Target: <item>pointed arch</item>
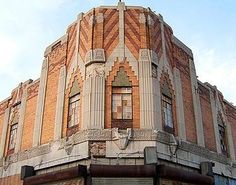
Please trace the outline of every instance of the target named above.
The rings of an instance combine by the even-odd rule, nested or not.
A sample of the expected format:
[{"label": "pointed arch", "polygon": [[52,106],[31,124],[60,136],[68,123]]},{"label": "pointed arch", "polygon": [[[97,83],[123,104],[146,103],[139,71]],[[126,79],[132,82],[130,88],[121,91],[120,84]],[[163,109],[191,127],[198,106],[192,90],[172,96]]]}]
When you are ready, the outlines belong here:
[{"label": "pointed arch", "polygon": [[[82,108],[81,110],[82,104],[82,96],[83,80],[80,73],[79,69],[77,68],[72,74],[67,88],[65,92],[65,99],[64,106],[65,104],[64,110],[63,133],[63,137],[68,136],[69,136],[75,133],[80,129],[82,120]],[[75,112],[72,114],[71,110]],[[72,118],[73,116],[73,120]]]},{"label": "pointed arch", "polygon": [[[122,63],[116,60],[112,69],[106,79],[106,85],[105,116],[105,128],[117,127],[122,128],[140,128],[140,117],[139,96],[139,91],[138,78],[132,70],[131,66],[130,66],[128,61],[126,60]],[[121,120],[117,119],[115,124],[114,118],[116,109],[123,110],[124,107],[126,110],[122,118],[127,118],[125,123],[125,119]],[[118,101],[122,102],[122,97],[120,96],[124,96],[124,106],[119,104]],[[115,94],[126,94],[124,95],[116,96]],[[117,97],[117,102],[113,101]],[[120,117],[121,119],[121,114],[117,113]],[[123,126],[121,125],[123,122]]]},{"label": "pointed arch", "polygon": [[177,130],[176,105],[175,96],[173,88],[171,81],[169,77],[169,74],[163,71],[161,75],[160,82],[161,101],[161,110],[163,130],[165,131],[176,135],[177,134]]}]

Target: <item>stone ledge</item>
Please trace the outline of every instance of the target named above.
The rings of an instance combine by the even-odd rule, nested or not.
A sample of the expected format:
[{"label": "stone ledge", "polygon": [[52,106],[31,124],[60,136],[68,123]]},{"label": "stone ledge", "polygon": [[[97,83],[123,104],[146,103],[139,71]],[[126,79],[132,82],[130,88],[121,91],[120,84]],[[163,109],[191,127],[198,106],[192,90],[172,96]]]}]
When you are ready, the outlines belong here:
[{"label": "stone ledge", "polygon": [[[82,143],[89,141],[98,142],[112,141],[115,139],[114,134],[117,129],[108,129],[100,130],[96,129],[92,130],[83,130],[78,132],[70,137],[59,140],[24,151],[18,152],[20,153],[10,155],[1,159],[0,160],[0,167],[3,166],[20,161],[23,161],[35,157],[44,155],[54,151],[61,150],[66,150],[66,148]],[[149,129],[133,129],[130,141],[157,141],[164,144],[169,145],[173,142],[173,136],[170,134],[162,131]],[[230,164],[231,160],[220,154],[211,151],[203,147],[198,146],[195,144],[184,141],[180,141],[179,142],[177,138],[178,144],[179,149],[183,150],[202,157],[210,160],[225,164]]]}]

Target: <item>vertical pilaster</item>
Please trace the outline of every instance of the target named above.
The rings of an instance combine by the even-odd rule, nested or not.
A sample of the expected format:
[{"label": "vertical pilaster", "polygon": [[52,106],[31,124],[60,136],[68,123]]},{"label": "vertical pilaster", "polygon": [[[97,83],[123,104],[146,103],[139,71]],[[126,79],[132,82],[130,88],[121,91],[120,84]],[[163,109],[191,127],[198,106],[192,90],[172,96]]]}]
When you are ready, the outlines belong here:
[{"label": "vertical pilaster", "polygon": [[2,131],[0,146],[0,158],[2,158],[4,154],[4,151],[6,142],[7,132],[9,120],[10,114],[10,108],[8,108],[5,110],[4,119]]},{"label": "vertical pilaster", "polygon": [[161,34],[162,42],[163,56],[164,63],[167,62],[166,49],[165,45],[166,46],[165,34],[164,23],[163,17],[160,15],[159,18],[161,25]]},{"label": "vertical pilaster", "polygon": [[83,106],[82,111],[83,109],[83,114],[82,129],[89,129],[91,126],[91,98],[92,82],[92,78],[88,78],[84,81],[83,90],[83,99],[82,97],[83,102]]},{"label": "vertical pilaster", "polygon": [[22,138],[23,130],[24,121],[25,117],[26,104],[27,100],[27,87],[23,90],[23,94],[20,107],[19,118],[18,126],[17,131],[17,136],[15,148],[15,153],[19,152],[20,150]]},{"label": "vertical pilaster", "polygon": [[118,2],[119,19],[119,48],[118,46],[119,50],[119,60],[120,62],[124,62],[125,54],[125,26],[124,19],[125,3],[123,2]]},{"label": "vertical pilaster", "polygon": [[99,75],[101,76],[97,75],[92,77],[92,85],[91,104],[91,129],[103,129],[104,127],[104,109],[105,103],[104,105],[105,95],[105,79],[103,74]]},{"label": "vertical pilaster", "polygon": [[150,53],[148,49],[140,49],[139,60],[139,79],[140,99],[140,116],[141,120],[140,125],[141,128],[151,129],[155,129],[154,122],[154,106],[153,93],[152,74],[151,67],[152,64],[150,60]]},{"label": "vertical pilaster", "polygon": [[220,144],[219,131],[217,120],[217,113],[216,102],[213,95],[212,91],[210,89],[210,97],[211,107],[213,120],[214,132],[216,144],[217,153],[221,153],[221,148]]},{"label": "vertical pilaster", "polygon": [[226,127],[227,140],[228,142],[229,155],[232,161],[235,161],[235,154],[233,140],[231,125],[231,123],[229,122],[227,122]]},{"label": "vertical pilaster", "polygon": [[103,129],[104,127],[105,95],[105,57],[104,49],[98,48],[100,49],[95,49],[88,52],[92,53],[86,64],[86,76],[83,87],[83,98],[82,107],[83,113],[82,120],[82,129]]},{"label": "vertical pilaster", "polygon": [[177,119],[178,129],[179,133],[178,134],[181,140],[186,140],[186,131],[184,115],[183,99],[182,90],[182,85],[180,77],[180,71],[176,68],[174,68],[174,81],[176,93],[176,103]]},{"label": "vertical pilaster", "polygon": [[62,129],[63,118],[64,104],[65,94],[66,76],[66,66],[63,66],[60,70],[59,80],[58,87],[57,96],[56,113],[55,119],[54,136],[54,140],[56,140],[61,139]]},{"label": "vertical pilaster", "polygon": [[34,129],[33,136],[33,147],[40,145],[40,143],[42,128],[43,116],[45,100],[46,88],[47,82],[48,64],[48,58],[46,58],[43,63],[41,73],[40,79],[39,90],[37,102],[36,113]]},{"label": "vertical pilaster", "polygon": [[198,92],[198,87],[196,73],[194,64],[192,60],[189,60],[190,75],[191,79],[191,85],[192,91],[193,103],[195,119],[196,128],[197,136],[197,144],[204,147],[205,145],[204,134],[203,129],[202,116],[200,102],[200,98]]},{"label": "vertical pilaster", "polygon": [[105,81],[104,72],[99,74],[95,74],[87,78],[84,83],[83,92],[83,122],[82,129],[103,129],[104,127],[104,114],[105,108],[104,110],[105,104]]}]

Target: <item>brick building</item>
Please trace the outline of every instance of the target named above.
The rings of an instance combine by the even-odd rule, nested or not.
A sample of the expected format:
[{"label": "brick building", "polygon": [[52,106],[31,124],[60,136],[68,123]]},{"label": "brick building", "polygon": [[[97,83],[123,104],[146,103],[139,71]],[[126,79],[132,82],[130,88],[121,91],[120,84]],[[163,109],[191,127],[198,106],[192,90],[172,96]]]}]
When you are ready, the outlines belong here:
[{"label": "brick building", "polygon": [[155,14],[149,9],[136,6],[125,6],[124,2],[119,2],[117,6],[102,6],[78,15],[77,19],[67,28],[66,34],[46,48],[40,78],[34,81],[30,80],[20,84],[12,92],[8,98],[0,102],[0,166],[1,184],[124,184],[189,184],[212,184],[214,180],[218,184],[233,184],[236,177],[236,165],[235,161],[236,143],[236,132],[232,132],[236,127],[236,107],[225,100],[222,94],[215,86],[201,82],[197,79],[192,51],[173,35],[173,31],[160,14]]}]

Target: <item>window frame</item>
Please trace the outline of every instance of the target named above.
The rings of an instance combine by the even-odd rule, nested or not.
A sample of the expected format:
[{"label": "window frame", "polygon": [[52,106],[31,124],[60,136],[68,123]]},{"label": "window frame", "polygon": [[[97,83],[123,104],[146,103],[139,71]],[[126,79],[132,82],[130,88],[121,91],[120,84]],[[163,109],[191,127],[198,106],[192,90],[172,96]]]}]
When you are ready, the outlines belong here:
[{"label": "window frame", "polygon": [[[133,88],[129,86],[116,86],[112,87],[111,104],[111,114],[112,128],[117,127],[121,129],[123,129],[132,128],[133,126]],[[113,102],[114,98],[113,98],[115,94],[120,95],[121,95],[122,113],[122,119],[115,119],[113,115]],[[130,95],[131,101],[131,119],[123,119],[124,108],[123,101],[123,95],[128,95],[126,94]],[[123,89],[130,90],[130,92],[123,92],[125,93],[119,92],[113,92],[116,91],[121,90]]]},{"label": "window frame", "polygon": [[[8,146],[7,150],[8,148],[7,152],[8,150],[7,154],[9,155],[13,153],[14,153],[16,142],[17,138],[18,124],[19,123],[15,123],[10,125],[9,134]],[[10,141],[12,141],[12,137],[14,137],[13,139],[13,143]]]},{"label": "window frame", "polygon": [[[228,144],[227,137],[226,126],[222,117],[221,113],[218,113],[217,119],[218,127],[218,131],[220,143],[221,153],[226,156],[228,156]],[[224,134],[221,134],[222,133]]]},{"label": "window frame", "polygon": [[[80,122],[80,110],[81,112],[80,103],[81,100],[80,93],[78,93],[74,95],[70,97],[69,96],[68,105],[68,110],[67,127],[67,136],[69,136],[77,132],[78,130],[78,126]],[[74,120],[73,125],[71,122],[72,118],[71,120],[72,114],[70,116],[71,110],[71,108],[72,104],[76,104],[76,101],[78,105],[77,106],[75,109],[78,108],[77,115],[77,123],[75,119]],[[77,97],[78,95],[78,99],[77,99],[73,101],[70,101],[74,98]],[[75,115],[74,116],[75,118]]]},{"label": "window frame", "polygon": [[[162,93],[161,96],[162,115],[162,119],[164,131],[168,132],[169,133],[174,134],[174,127],[173,110],[173,101],[172,97],[168,96],[164,93]],[[171,109],[170,110],[169,112],[167,105],[169,105]],[[170,115],[168,115],[167,114],[170,112]],[[166,114],[168,117],[166,119]],[[170,116],[171,119],[168,119],[169,117]],[[171,121],[171,123],[170,123],[167,121]]]}]

